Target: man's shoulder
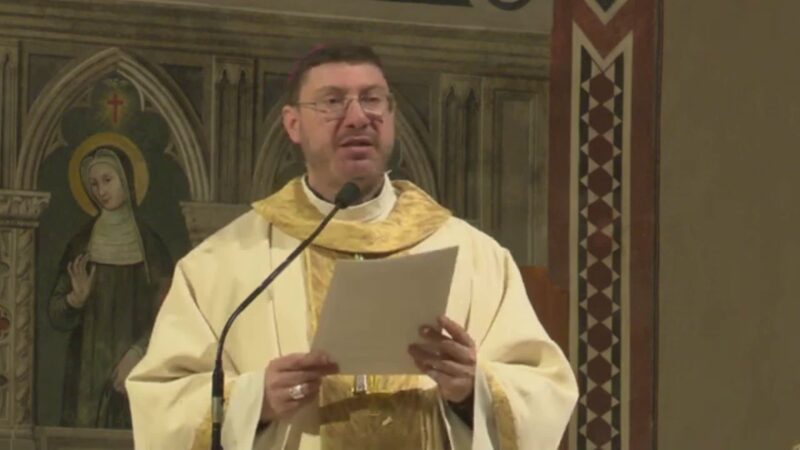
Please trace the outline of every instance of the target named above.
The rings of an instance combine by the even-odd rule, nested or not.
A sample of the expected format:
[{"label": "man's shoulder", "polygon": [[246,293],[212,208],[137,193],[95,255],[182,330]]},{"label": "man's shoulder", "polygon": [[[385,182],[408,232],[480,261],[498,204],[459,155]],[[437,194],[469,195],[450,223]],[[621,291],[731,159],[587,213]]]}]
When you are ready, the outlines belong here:
[{"label": "man's shoulder", "polygon": [[224,226],[209,236],[193,249],[183,258],[184,263],[203,260],[210,258],[214,259],[224,255],[233,254],[251,247],[257,243],[262,243],[268,238],[269,230],[269,223],[254,210],[249,210]]},{"label": "man's shoulder", "polygon": [[436,247],[459,246],[458,258],[462,268],[470,267],[473,272],[483,278],[488,277],[503,277],[508,264],[508,251],[490,235],[476,226],[462,219],[453,217],[438,231],[431,243]]},{"label": "man's shoulder", "polygon": [[489,250],[501,251],[504,248],[493,237],[486,232],[480,229],[475,225],[463,219],[456,217],[451,217],[438,232],[448,236],[459,241],[459,244],[465,244],[480,247]]}]

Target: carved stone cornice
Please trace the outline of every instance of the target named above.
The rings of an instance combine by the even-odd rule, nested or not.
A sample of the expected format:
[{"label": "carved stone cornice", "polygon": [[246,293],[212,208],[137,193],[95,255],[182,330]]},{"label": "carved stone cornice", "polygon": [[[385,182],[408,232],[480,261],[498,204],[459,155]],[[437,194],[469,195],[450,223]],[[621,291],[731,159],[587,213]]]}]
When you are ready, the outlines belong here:
[{"label": "carved stone cornice", "polygon": [[50,193],[33,191],[4,190],[0,190],[0,226],[6,226],[18,228],[34,228],[38,226],[38,221],[41,214],[48,205],[51,197]]},{"label": "carved stone cornice", "polygon": [[344,40],[370,43],[388,64],[454,73],[545,78],[549,71],[549,39],[547,35],[512,31],[488,30],[339,18],[325,18],[278,13],[209,9],[163,4],[155,5],[116,2],[112,4],[88,0],[70,0],[40,2],[13,2],[0,0],[0,28],[6,36],[29,39],[56,40],[127,47],[136,46],[159,49],[293,60],[313,43],[330,40]]},{"label": "carved stone cornice", "polygon": [[219,83],[225,80],[231,85],[238,85],[243,78],[250,83],[254,83],[255,60],[251,58],[241,58],[215,57],[213,66],[214,78],[214,83]]}]

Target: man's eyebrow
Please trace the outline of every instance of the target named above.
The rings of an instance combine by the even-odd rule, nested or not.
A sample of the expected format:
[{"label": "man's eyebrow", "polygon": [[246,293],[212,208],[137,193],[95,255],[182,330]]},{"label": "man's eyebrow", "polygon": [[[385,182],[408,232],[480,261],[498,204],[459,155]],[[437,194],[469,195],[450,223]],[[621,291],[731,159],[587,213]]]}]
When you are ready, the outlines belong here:
[{"label": "man's eyebrow", "polygon": [[334,93],[339,94],[346,92],[345,91],[345,90],[339,87],[331,85],[327,85],[329,86],[323,86],[315,90],[314,89],[314,94]]},{"label": "man's eyebrow", "polygon": [[[323,86],[313,91],[314,95],[324,94],[329,93],[344,94],[348,91],[346,89],[333,85],[326,85],[328,86]],[[373,84],[364,87],[360,89],[360,92],[370,92],[378,90],[387,91],[389,89],[385,86],[380,84]]]},{"label": "man's eyebrow", "polygon": [[360,91],[362,92],[383,91],[389,92],[387,91],[389,91],[388,87],[385,86],[380,84],[374,84],[372,85],[367,86]]}]

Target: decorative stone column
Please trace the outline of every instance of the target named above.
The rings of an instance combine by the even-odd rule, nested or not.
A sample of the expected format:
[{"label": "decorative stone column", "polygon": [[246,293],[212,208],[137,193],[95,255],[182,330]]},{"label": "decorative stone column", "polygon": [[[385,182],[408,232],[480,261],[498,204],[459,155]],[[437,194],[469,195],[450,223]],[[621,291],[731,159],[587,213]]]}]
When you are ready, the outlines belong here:
[{"label": "decorative stone column", "polygon": [[33,448],[32,432],[33,426],[33,397],[35,273],[35,233],[40,215],[47,206],[50,199],[50,193],[26,191],[0,190],[0,448],[12,447],[16,449]]},{"label": "decorative stone column", "polygon": [[18,78],[19,63],[18,43],[14,41],[0,40],[0,186],[9,186],[13,178],[13,171],[16,166],[18,106],[19,85]]},{"label": "decorative stone column", "polygon": [[657,309],[658,291],[658,164],[662,10],[664,2],[656,0],[567,0],[554,3],[554,20],[551,37],[549,181],[549,246],[548,267],[555,283],[570,293],[570,358],[578,380],[580,395],[569,433],[570,449],[595,450],[612,448],[621,450],[653,448],[656,442]]},{"label": "decorative stone column", "polygon": [[254,154],[253,134],[254,128],[255,63],[253,59],[215,57],[213,66],[214,76],[214,88],[212,112],[211,169],[214,190],[214,199],[222,202],[231,203],[249,200]]},{"label": "decorative stone column", "polygon": [[481,80],[477,77],[448,75],[443,77],[441,86],[442,96],[442,132],[440,170],[440,191],[444,205],[451,209],[456,216],[463,218],[477,225],[488,225],[480,223],[480,213],[479,209],[480,191],[479,181],[481,173],[480,160],[480,112]]}]

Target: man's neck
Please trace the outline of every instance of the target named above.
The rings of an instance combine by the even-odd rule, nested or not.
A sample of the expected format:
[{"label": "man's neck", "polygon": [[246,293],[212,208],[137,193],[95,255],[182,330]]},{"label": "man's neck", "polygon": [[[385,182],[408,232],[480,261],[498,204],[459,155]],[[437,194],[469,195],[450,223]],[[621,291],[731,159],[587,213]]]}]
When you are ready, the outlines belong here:
[{"label": "man's neck", "polygon": [[[307,185],[314,195],[323,200],[329,203],[333,203],[337,193],[341,189],[341,185],[329,185],[319,182],[308,173],[306,179]],[[360,204],[375,198],[380,194],[384,181],[385,177],[382,176],[375,181],[367,183],[356,182],[361,191],[361,196],[354,204]]]}]

